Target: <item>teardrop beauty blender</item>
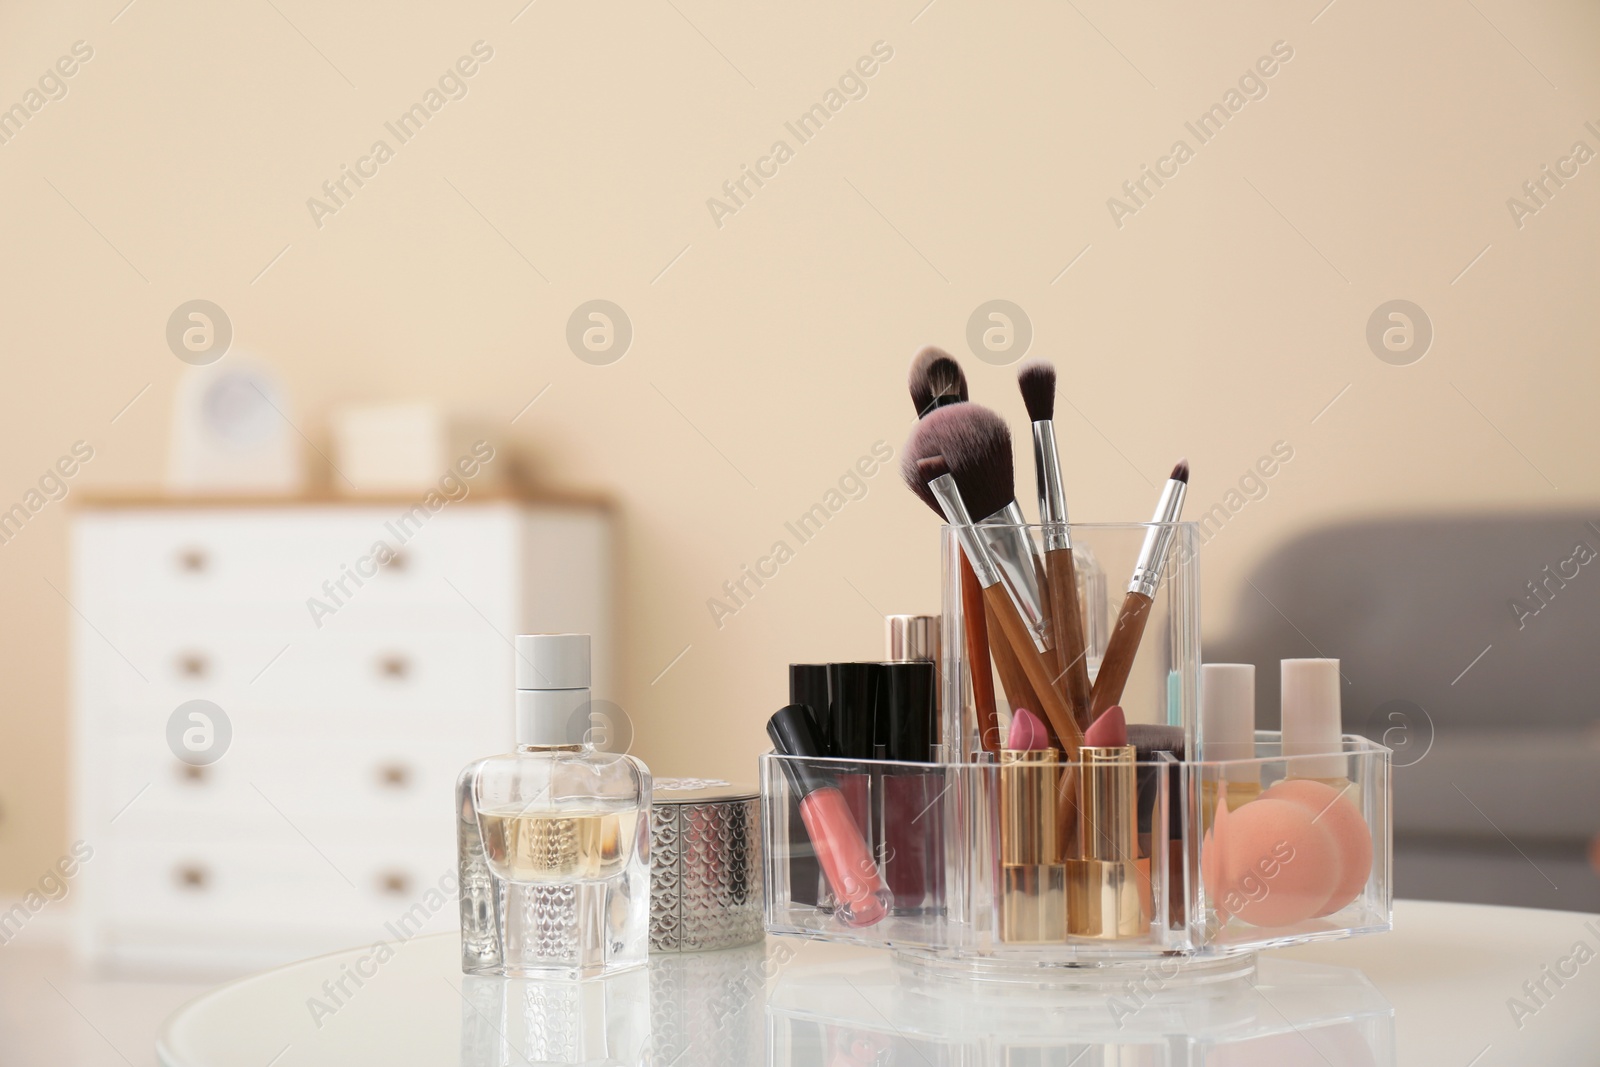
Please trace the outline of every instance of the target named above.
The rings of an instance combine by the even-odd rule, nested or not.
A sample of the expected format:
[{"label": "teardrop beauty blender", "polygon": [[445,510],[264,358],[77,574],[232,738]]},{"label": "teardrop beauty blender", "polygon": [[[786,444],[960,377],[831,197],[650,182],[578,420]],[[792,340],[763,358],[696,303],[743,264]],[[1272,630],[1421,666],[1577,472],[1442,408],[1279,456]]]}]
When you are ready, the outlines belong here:
[{"label": "teardrop beauty blender", "polygon": [[[1291,926],[1314,916],[1328,900],[1343,875],[1332,836],[1302,805],[1284,800],[1269,800],[1263,796],[1224,818],[1221,805],[1208,848],[1219,851],[1208,885],[1217,901],[1218,911],[1260,927]],[[1208,866],[1202,857],[1203,877]]]},{"label": "teardrop beauty blender", "polygon": [[1370,828],[1351,798],[1352,790],[1340,791],[1324,783],[1307,779],[1284,779],[1267,790],[1260,799],[1275,799],[1298,804],[1311,812],[1314,822],[1328,830],[1339,855],[1342,876],[1332,890],[1329,900],[1314,913],[1314,917],[1326,916],[1343,908],[1356,898],[1365,886],[1371,871],[1373,854]]}]

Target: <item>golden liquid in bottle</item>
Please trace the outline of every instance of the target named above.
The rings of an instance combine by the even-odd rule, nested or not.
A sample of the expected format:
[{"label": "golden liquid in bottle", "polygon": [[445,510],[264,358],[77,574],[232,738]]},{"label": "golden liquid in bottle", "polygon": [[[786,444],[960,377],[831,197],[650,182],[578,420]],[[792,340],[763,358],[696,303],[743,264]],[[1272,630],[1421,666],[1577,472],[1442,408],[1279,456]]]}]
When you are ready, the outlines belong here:
[{"label": "golden liquid in bottle", "polygon": [[493,872],[501,878],[520,883],[555,883],[606,879],[620,872],[632,855],[638,812],[535,811],[516,809],[481,811],[479,817],[486,858]]}]

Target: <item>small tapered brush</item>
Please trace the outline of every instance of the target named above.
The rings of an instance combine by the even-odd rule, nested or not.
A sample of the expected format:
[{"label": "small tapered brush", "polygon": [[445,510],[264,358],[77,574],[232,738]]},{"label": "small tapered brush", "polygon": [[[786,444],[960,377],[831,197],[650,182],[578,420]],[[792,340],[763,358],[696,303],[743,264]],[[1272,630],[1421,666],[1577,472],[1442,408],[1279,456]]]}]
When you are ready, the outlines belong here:
[{"label": "small tapered brush", "polygon": [[1087,730],[1090,720],[1091,687],[1087,666],[1087,652],[1077,588],[1077,580],[1064,487],[1053,425],[1057,378],[1053,365],[1036,359],[1023,364],[1018,373],[1019,388],[1031,421],[1040,522],[1044,528],[1046,600],[1056,663],[1066,696],[1080,727]]},{"label": "small tapered brush", "polygon": [[1179,460],[1165,485],[1148,529],[1126,594],[1092,689],[1091,700],[1091,721],[1107,709],[1120,703],[1141,641],[1155,593],[1159,590],[1163,571],[1173,535],[1173,526],[1180,518],[1190,472],[1187,460]]}]

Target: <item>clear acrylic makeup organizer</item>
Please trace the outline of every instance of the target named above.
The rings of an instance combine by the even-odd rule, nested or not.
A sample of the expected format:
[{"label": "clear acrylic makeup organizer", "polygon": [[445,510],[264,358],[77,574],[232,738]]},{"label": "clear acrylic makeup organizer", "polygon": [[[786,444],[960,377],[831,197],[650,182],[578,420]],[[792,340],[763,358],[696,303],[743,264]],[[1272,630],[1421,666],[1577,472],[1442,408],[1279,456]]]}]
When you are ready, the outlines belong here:
[{"label": "clear acrylic makeup organizer", "polygon": [[[1253,924],[1241,918],[1240,895],[1271,894],[1273,879],[1204,878],[1201,852],[1210,847],[1215,793],[1234,780],[1257,781],[1263,791],[1295,775],[1296,758],[1284,757],[1278,732],[1257,731],[1254,758],[1215,762],[1192,758],[1205,739],[1196,737],[1200,652],[1198,531],[1194,523],[1175,523],[1168,561],[1122,702],[1130,722],[1184,724],[1192,747],[1188,753],[1160,754],[1137,764],[1139,808],[1146,812],[1136,859],[1146,926],[1137,935],[1112,941],[1074,937],[1046,945],[1008,943],[999,937],[999,764],[978,745],[962,619],[958,547],[951,529],[944,529],[944,597],[940,699],[946,762],[900,763],[823,758],[802,760],[826,777],[846,784],[880,873],[900,864],[900,880],[939,886],[937,906],[897,907],[874,926],[849,927],[815,888],[791,885],[791,873],[815,871],[803,831],[789,837],[798,802],[778,753],[761,756],[767,932],[888,949],[931,975],[1049,984],[1097,984],[1147,976],[1153,967],[1173,971],[1164,981],[1202,983],[1236,978],[1252,972],[1258,950],[1388,931],[1392,914],[1390,750],[1361,736],[1345,735],[1339,755],[1349,769],[1343,796],[1356,806],[1370,836],[1371,872],[1352,900],[1332,913],[1278,926]],[[1111,631],[1148,524],[1076,524],[1070,527],[1080,573],[1080,605],[1092,636],[1091,675]],[[884,784],[899,776],[926,776],[924,789],[939,800],[924,814],[926,843],[912,860],[926,869],[906,872],[907,856],[890,854],[883,830]],[[1084,555],[1098,562],[1108,580],[1084,581]],[[997,678],[996,695],[1003,723],[1009,710]],[[1021,528],[1039,546],[1041,526]]]}]

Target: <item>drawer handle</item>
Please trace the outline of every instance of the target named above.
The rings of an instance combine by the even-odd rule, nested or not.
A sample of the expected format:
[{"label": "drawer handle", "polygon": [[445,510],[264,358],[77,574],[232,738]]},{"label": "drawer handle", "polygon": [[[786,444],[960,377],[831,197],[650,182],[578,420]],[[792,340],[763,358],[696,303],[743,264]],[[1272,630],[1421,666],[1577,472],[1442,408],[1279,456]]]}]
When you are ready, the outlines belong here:
[{"label": "drawer handle", "polygon": [[404,679],[409,675],[411,668],[409,657],[398,654],[391,654],[379,658],[378,669],[383,676],[393,679]]},{"label": "drawer handle", "polygon": [[411,885],[411,879],[406,873],[399,871],[389,871],[379,875],[378,882],[380,891],[390,895],[403,896],[409,893]]},{"label": "drawer handle", "polygon": [[209,887],[210,876],[208,870],[203,866],[195,864],[181,864],[174,869],[174,878],[180,888],[189,891],[202,891]]},{"label": "drawer handle", "polygon": [[201,784],[207,781],[210,773],[208,767],[181,763],[176,767],[176,773],[179,779],[186,783]]},{"label": "drawer handle", "polygon": [[388,788],[401,789],[408,788],[411,783],[411,771],[406,765],[395,763],[388,763],[378,766],[377,775],[380,784]]},{"label": "drawer handle", "polygon": [[209,674],[210,666],[208,657],[202,653],[194,652],[181,654],[178,660],[178,671],[184,676],[190,678],[204,678]]},{"label": "drawer handle", "polygon": [[407,570],[410,562],[408,554],[402,550],[393,550],[387,559],[380,562],[381,567],[398,572],[403,572]]},{"label": "drawer handle", "polygon": [[188,547],[179,551],[177,561],[180,571],[191,574],[200,574],[206,572],[209,566],[209,556],[203,549],[196,547]]}]

